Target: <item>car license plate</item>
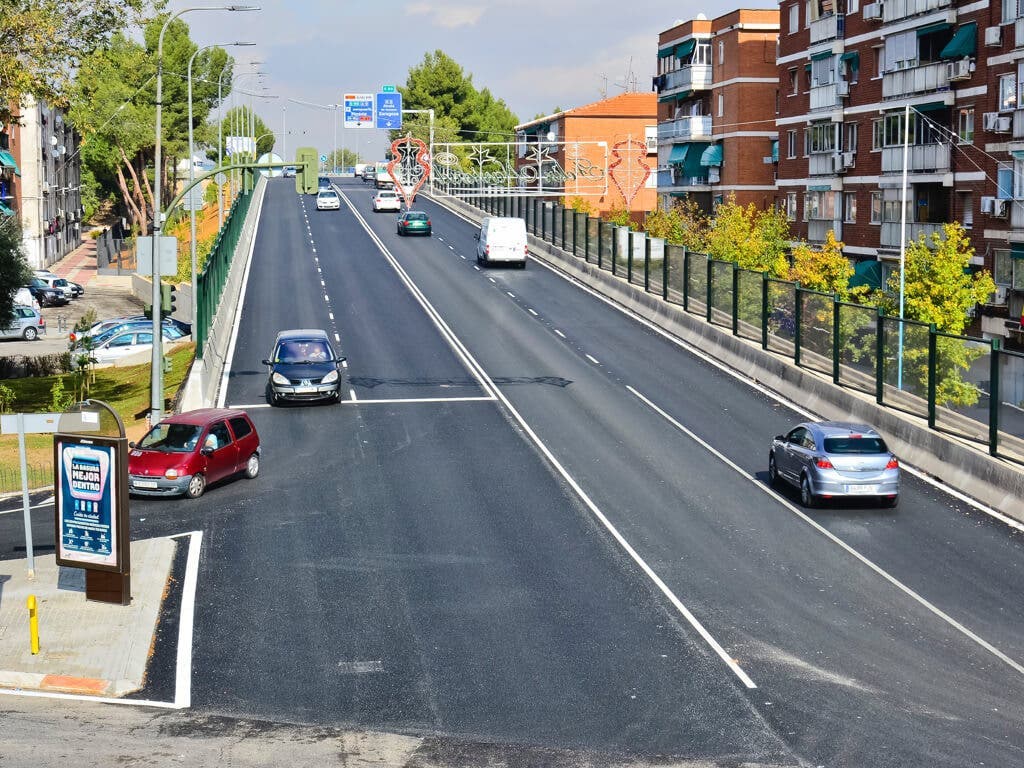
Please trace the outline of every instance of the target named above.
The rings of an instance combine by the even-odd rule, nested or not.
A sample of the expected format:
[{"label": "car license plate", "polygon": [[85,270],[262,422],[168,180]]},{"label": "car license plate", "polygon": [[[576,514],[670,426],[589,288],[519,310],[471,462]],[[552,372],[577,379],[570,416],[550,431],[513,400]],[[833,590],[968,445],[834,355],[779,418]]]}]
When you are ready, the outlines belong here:
[{"label": "car license plate", "polygon": [[847,485],[847,493],[854,495],[871,495],[877,493],[877,485]]},{"label": "car license plate", "polygon": [[313,386],[295,386],[295,392],[300,394],[311,393],[315,392],[316,388]]},{"label": "car license plate", "polygon": [[158,487],[158,483],[156,481],[148,480],[137,480],[133,481],[133,485],[138,488],[155,489]]}]

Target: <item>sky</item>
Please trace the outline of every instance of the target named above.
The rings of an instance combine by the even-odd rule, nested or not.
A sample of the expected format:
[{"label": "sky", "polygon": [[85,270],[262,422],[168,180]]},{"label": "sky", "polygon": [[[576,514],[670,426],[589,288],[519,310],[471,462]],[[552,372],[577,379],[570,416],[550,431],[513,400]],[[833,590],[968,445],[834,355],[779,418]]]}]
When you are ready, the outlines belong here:
[{"label": "sky", "polygon": [[[345,93],[376,92],[385,84],[404,85],[410,69],[422,62],[425,54],[439,49],[456,61],[479,89],[486,87],[524,122],[559,108],[568,109],[622,93],[627,82],[635,80],[635,90],[649,91],[656,64],[657,34],[702,12],[711,18],[737,8],[738,3],[715,0],[634,0],[628,3],[602,0],[242,0],[262,8],[254,12],[203,11],[186,13],[181,19],[189,25],[192,39],[199,45],[222,44],[237,62],[236,74],[252,70],[248,62],[258,61],[269,98],[256,103],[256,112],[277,135],[274,150],[292,156],[297,146],[312,146],[325,153],[336,146],[357,150],[365,161],[382,159],[387,142],[385,131],[374,129],[343,129],[343,112],[330,109],[307,106],[341,104]],[[170,0],[171,11],[196,6],[195,0]],[[778,7],[772,0],[751,0],[742,7]],[[254,42],[252,47],[226,47],[232,41]],[[247,76],[238,86],[247,89],[258,80]]]}]

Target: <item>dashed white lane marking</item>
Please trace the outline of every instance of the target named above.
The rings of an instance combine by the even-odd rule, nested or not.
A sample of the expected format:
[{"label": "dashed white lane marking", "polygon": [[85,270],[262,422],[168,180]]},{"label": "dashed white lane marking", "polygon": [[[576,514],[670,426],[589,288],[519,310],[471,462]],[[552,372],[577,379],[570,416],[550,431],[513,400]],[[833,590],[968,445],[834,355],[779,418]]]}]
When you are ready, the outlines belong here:
[{"label": "dashed white lane marking", "polygon": [[[52,496],[34,505],[30,505],[29,509],[37,509],[52,506],[55,500],[53,496]],[[23,511],[23,507],[19,507],[5,510],[0,510],[0,515]]]},{"label": "dashed white lane marking", "polygon": [[[341,364],[344,369],[348,369],[348,364],[347,360],[343,360]],[[340,343],[340,337],[336,332],[335,336],[337,341]]]},{"label": "dashed white lane marking", "polygon": [[488,280],[493,283],[496,284],[496,280],[494,278],[490,277],[488,277]]},{"label": "dashed white lane marking", "polygon": [[324,300],[329,303],[330,300],[328,295],[326,294],[324,294]]},{"label": "dashed white lane marking", "polygon": [[532,314],[534,316],[539,316],[537,312],[531,308],[528,308],[528,312]]},{"label": "dashed white lane marking", "polygon": [[443,242],[444,242],[443,238],[439,237],[438,236],[438,241]]},{"label": "dashed white lane marking", "polygon": [[325,287],[325,281],[323,280],[321,280],[320,283],[322,287]]},{"label": "dashed white lane marking", "polygon": [[459,255],[461,259],[466,260],[466,256],[461,254],[459,254]]},{"label": "dashed white lane marking", "polygon": [[[340,343],[340,334],[336,332],[334,335],[335,335],[335,338],[336,342]],[[347,368],[347,362],[345,365],[346,365]]]},{"label": "dashed white lane marking", "polygon": [[515,299],[516,297],[513,293],[506,291],[507,295],[512,298]]},{"label": "dashed white lane marking", "polygon": [[586,358],[596,365],[600,365],[600,362],[595,358],[592,355],[585,353]]},{"label": "dashed white lane marking", "polygon": [[560,337],[564,339],[566,338],[565,334],[559,330],[558,329],[554,329],[554,333],[555,333]]},{"label": "dashed white lane marking", "polygon": [[436,398],[400,398],[390,399],[360,400],[357,404],[361,406],[365,405],[386,404],[398,403],[403,404],[430,403],[469,402],[493,402],[497,399],[492,396],[479,396],[477,397],[458,397]]},{"label": "dashed white lane marking", "polygon": [[480,267],[478,265],[474,265],[474,269],[478,271],[480,271]]},{"label": "dashed white lane marking", "polygon": [[350,398],[352,402],[356,402],[357,400],[356,394],[353,389],[350,388],[349,395],[350,393]]},{"label": "dashed white lane marking", "polygon": [[333,312],[329,312],[328,315],[330,320],[333,321],[335,320]]}]

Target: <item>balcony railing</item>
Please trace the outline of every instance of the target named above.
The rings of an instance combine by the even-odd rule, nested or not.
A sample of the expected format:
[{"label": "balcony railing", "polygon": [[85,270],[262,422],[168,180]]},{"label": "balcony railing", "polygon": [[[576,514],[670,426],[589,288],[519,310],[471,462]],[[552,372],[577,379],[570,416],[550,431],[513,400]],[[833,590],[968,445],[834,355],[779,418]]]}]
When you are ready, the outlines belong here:
[{"label": "balcony railing", "polygon": [[1013,229],[1024,229],[1024,200],[1012,200],[1007,201],[1010,212],[1010,224]]},{"label": "balcony railing", "polygon": [[687,186],[706,186],[709,182],[707,176],[699,177],[689,177],[683,176],[680,169],[672,168],[663,168],[658,170],[657,179],[657,184],[659,189]]},{"label": "balcony railing", "polygon": [[896,98],[939,90],[948,90],[949,84],[947,62],[935,62],[911,68],[883,73],[883,99]]},{"label": "balcony railing", "polygon": [[842,106],[842,99],[848,92],[849,85],[844,80],[836,83],[831,83],[826,85],[814,86],[810,89],[810,107],[811,111],[818,110],[834,109]]},{"label": "balcony railing", "polygon": [[809,175],[836,175],[834,160],[836,156],[836,152],[828,152],[826,153],[811,153],[809,157]]},{"label": "balcony railing", "polygon": [[[943,231],[944,223],[929,223],[907,222],[907,242],[916,241],[922,232],[930,243],[932,233]],[[901,243],[901,222],[883,222],[881,226],[880,245],[884,247],[899,247]]]},{"label": "balcony railing", "polygon": [[678,89],[685,90],[706,90],[710,88],[712,80],[711,75],[711,66],[706,64],[688,65],[674,71],[666,73],[665,92]]},{"label": "balcony railing", "polygon": [[658,140],[675,139],[690,139],[698,137],[710,137],[712,132],[712,116],[686,116],[670,121],[663,122],[658,124]]},{"label": "balcony railing", "polygon": [[883,22],[887,23],[931,11],[951,6],[953,0],[885,0],[883,7]]},{"label": "balcony railing", "polygon": [[844,36],[844,16],[841,14],[834,14],[815,20],[810,23],[810,41],[811,45]]},{"label": "balcony railing", "polygon": [[1014,139],[1024,139],[1024,108],[1015,110],[1013,117],[1013,130],[1012,135]]},{"label": "balcony railing", "polygon": [[831,219],[817,220],[808,220],[808,240],[815,243],[825,242],[828,231],[833,231],[837,240],[842,238],[841,225]]},{"label": "balcony railing", "polygon": [[1016,48],[1020,48],[1024,47],[1024,18],[1018,18],[1015,22],[1015,38],[1014,43]]},{"label": "balcony railing", "polygon": [[[913,172],[928,172],[945,173],[950,170],[950,163],[951,149],[949,144],[925,144],[923,145],[913,145],[908,148],[908,171]],[[898,173],[903,171],[903,146],[882,148],[882,173]]]}]

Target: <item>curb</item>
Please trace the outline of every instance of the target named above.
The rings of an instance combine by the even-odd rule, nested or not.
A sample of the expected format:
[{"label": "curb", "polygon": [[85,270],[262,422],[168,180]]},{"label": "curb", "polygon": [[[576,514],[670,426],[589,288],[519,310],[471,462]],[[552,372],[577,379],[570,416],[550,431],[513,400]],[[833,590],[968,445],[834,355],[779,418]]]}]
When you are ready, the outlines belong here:
[{"label": "curb", "polygon": [[115,695],[116,686],[113,681],[99,679],[50,674],[6,671],[0,671],[0,688],[6,688],[18,690],[31,690],[82,695],[89,695],[98,697]]}]

